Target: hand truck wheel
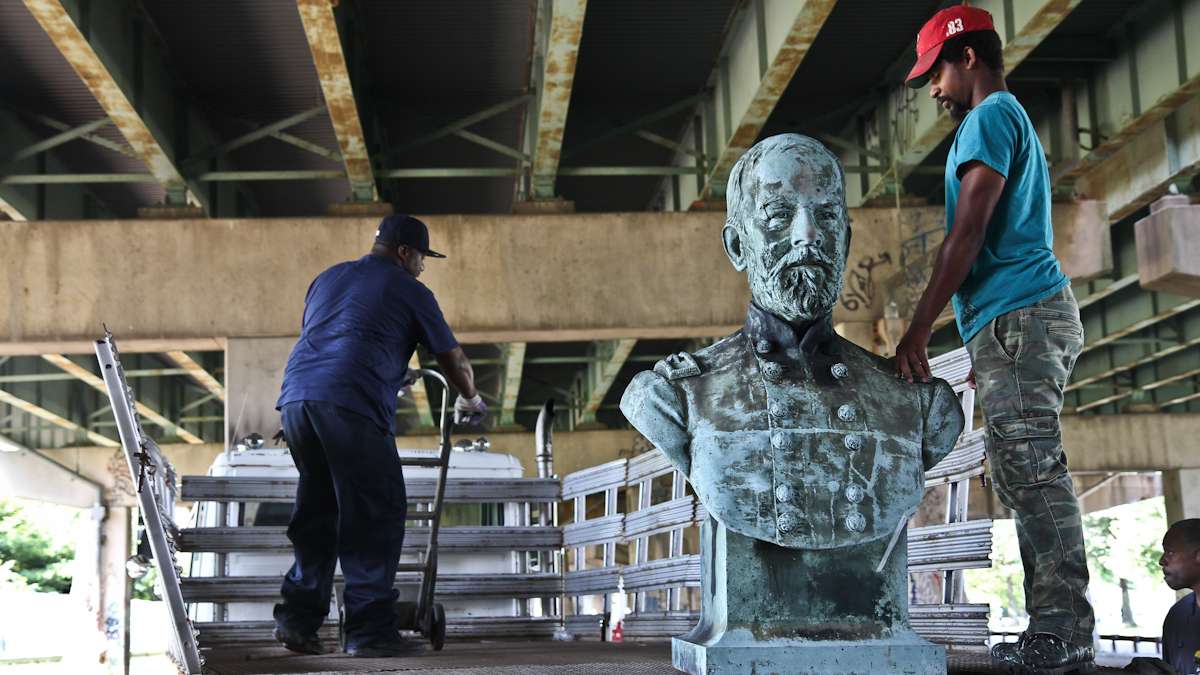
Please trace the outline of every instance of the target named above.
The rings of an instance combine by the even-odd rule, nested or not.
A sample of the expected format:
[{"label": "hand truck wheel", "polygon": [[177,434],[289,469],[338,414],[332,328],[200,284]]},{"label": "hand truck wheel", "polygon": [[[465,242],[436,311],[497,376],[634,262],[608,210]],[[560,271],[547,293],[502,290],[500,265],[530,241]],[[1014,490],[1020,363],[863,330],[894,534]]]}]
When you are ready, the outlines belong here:
[{"label": "hand truck wheel", "polygon": [[446,618],[444,609],[441,604],[434,604],[432,608],[432,617],[429,637],[432,647],[435,651],[439,651],[443,649],[445,643],[446,631]]}]

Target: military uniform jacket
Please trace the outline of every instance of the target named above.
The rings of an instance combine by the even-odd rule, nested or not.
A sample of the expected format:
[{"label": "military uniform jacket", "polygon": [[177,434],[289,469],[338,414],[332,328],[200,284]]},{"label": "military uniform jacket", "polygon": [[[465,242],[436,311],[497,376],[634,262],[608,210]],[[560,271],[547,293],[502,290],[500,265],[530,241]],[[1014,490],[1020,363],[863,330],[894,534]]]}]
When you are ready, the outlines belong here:
[{"label": "military uniform jacket", "polygon": [[870,542],[894,534],[922,499],[925,472],[951,451],[965,423],[962,409],[951,387],[943,380],[912,384],[897,379],[889,362],[834,334],[827,316],[799,336],[787,323],[751,304],[744,328],[695,354],[681,353],[657,363],[652,371],[639,372],[624,393],[620,406],[628,421],[685,473],[706,510],[728,529],[743,535],[791,548],[826,549]]}]

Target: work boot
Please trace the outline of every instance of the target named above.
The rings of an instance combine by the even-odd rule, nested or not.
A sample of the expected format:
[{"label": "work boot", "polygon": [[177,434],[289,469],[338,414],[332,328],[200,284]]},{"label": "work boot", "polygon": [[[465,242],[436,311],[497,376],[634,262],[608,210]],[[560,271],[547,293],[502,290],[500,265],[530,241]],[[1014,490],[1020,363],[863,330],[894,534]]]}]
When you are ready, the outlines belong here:
[{"label": "work boot", "polygon": [[[1072,673],[1091,673],[1096,671],[1093,647],[1072,645],[1052,634],[1041,633],[1030,636],[1022,636],[1020,642],[994,646],[991,655],[998,666],[1007,668],[1008,672],[1018,675],[1064,675]],[[1015,649],[1011,649],[1011,644],[1020,645]]]},{"label": "work boot", "polygon": [[994,645],[991,650],[991,655],[993,660],[998,663],[1004,663],[1011,662],[1024,645],[1028,636],[1023,631],[1015,642],[1005,642]]},{"label": "work boot", "polygon": [[297,653],[313,655],[321,655],[327,653],[316,633],[306,635],[296,631],[277,624],[273,632],[274,638],[289,650]]},{"label": "work boot", "polygon": [[398,635],[394,635],[369,641],[364,644],[352,644],[347,646],[346,651],[351,657],[370,658],[384,658],[408,656],[412,656],[422,653],[425,649],[425,644],[414,641],[403,639]]}]

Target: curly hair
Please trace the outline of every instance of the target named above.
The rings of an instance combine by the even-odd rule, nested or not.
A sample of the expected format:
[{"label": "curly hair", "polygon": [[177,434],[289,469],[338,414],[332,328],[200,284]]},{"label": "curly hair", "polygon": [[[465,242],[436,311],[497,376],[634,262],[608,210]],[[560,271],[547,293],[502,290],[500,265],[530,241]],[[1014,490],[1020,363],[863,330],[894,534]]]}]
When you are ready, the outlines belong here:
[{"label": "curly hair", "polygon": [[965,48],[971,47],[982,63],[997,75],[1003,75],[1004,66],[1003,61],[1003,50],[1001,40],[996,30],[982,30],[962,33],[945,41],[942,46],[939,56],[939,60],[957,64],[963,62],[965,58]]}]

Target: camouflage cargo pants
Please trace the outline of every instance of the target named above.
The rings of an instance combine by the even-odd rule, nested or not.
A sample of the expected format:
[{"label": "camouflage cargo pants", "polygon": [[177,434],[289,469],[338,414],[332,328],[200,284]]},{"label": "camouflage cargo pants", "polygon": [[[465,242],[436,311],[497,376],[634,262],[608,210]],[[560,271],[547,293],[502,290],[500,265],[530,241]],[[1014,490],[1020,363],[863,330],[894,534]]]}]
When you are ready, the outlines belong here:
[{"label": "camouflage cargo pants", "polygon": [[1031,633],[1050,633],[1077,645],[1091,645],[1094,622],[1093,610],[1086,597],[1088,578],[1080,509],[1068,471],[1066,455],[1062,447],[1059,416],[1063,405],[1063,391],[1084,342],[1077,302],[1069,286],[1047,298],[994,319],[967,344],[975,373],[979,401],[986,420],[988,449],[994,489],[1003,505],[1013,510],[1024,572],[1024,591]]}]

